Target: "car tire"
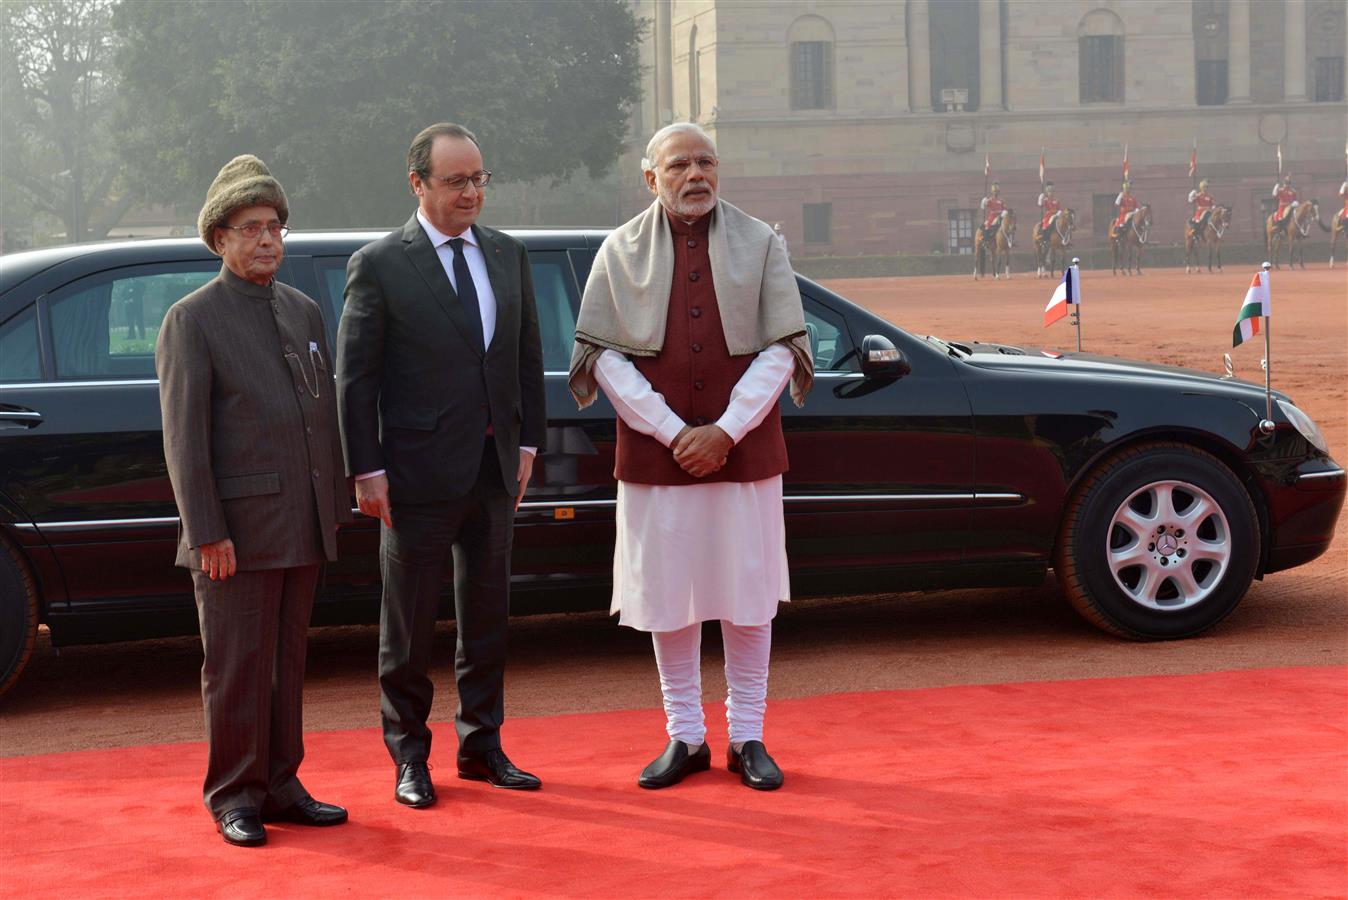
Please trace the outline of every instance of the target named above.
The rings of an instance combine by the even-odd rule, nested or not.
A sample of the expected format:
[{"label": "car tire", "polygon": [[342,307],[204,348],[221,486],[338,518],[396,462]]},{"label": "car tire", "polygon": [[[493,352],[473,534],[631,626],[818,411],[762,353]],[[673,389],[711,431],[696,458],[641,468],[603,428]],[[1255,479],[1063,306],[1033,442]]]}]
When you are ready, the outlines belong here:
[{"label": "car tire", "polygon": [[1113,456],[1091,471],[1074,493],[1065,512],[1054,560],[1055,571],[1070,603],[1084,618],[1108,633],[1133,640],[1168,640],[1196,635],[1214,626],[1236,607],[1249,588],[1260,558],[1261,538],[1258,516],[1248,493],[1236,475],[1211,454],[1185,444],[1158,442],[1137,446]]},{"label": "car tire", "polygon": [[32,655],[35,646],[39,618],[38,595],[36,584],[28,568],[16,550],[4,539],[0,537],[0,696],[4,696],[18,679]]}]

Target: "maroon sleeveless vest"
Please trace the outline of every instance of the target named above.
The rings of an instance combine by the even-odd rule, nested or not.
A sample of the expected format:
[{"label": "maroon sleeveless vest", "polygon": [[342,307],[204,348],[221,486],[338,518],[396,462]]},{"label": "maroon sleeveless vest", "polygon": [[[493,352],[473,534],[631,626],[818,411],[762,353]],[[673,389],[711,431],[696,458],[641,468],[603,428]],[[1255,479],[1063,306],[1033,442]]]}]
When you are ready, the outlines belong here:
[{"label": "maroon sleeveless vest", "polygon": [[[654,357],[633,356],[631,361],[676,414],[691,426],[713,424],[727,408],[733,389],[757,354],[731,356],[727,348],[712,277],[707,238],[711,218],[708,214],[690,225],[668,216],[673,234],[674,269],[663,349]],[[789,467],[778,405],[775,401],[766,418],[729,451],[725,467],[703,479],[690,476],[674,461],[672,451],[655,438],[636,432],[618,418],[615,478],[632,484],[685,485],[718,482],[753,482],[784,473]]]}]

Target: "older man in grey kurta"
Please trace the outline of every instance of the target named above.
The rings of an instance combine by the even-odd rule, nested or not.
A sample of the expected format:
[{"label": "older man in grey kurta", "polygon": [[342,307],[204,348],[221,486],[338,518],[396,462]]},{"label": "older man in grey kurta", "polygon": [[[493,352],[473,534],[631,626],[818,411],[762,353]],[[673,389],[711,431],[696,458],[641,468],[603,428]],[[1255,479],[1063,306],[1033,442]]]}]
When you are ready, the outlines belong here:
[{"label": "older man in grey kurta", "polygon": [[330,826],[347,820],[345,809],[313,800],[296,776],[303,755],[301,701],[308,623],[322,561],[336,559],[336,527],[352,517],[340,445],[330,357],[319,307],[304,294],[273,279],[283,257],[288,205],[280,186],[256,157],[240,156],[225,166],[212,184],[199,219],[201,238],[224,262],[219,276],[169,308],[156,345],[166,461],[181,519],[177,564],[192,571],[204,650],[202,686],[209,754],[203,798],[226,842],[250,847],[265,843],[264,819]]}]

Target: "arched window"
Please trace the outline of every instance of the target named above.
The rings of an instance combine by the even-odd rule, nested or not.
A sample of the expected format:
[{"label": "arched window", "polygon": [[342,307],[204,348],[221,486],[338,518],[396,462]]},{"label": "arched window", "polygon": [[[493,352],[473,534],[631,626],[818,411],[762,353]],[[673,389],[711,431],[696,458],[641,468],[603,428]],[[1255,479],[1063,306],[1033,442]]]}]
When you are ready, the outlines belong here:
[{"label": "arched window", "polygon": [[821,17],[808,15],[795,20],[788,30],[790,85],[790,104],[792,109],[829,109],[834,107],[834,63],[833,56],[834,34],[831,25]]},{"label": "arched window", "polygon": [[694,24],[690,31],[688,53],[689,121],[697,121],[700,116],[701,97],[700,82],[699,59],[697,40],[698,27]]},{"label": "arched window", "polygon": [[1120,103],[1124,101],[1124,30],[1122,21],[1110,10],[1098,9],[1088,13],[1082,18],[1078,28],[1079,56],[1079,98],[1081,103],[1110,102]]}]

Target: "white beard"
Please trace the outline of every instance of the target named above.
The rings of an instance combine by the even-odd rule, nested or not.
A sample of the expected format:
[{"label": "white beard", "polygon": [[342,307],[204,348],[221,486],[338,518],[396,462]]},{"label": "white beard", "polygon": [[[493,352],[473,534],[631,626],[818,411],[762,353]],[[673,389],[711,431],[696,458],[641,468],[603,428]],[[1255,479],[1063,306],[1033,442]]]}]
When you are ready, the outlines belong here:
[{"label": "white beard", "polygon": [[662,185],[658,193],[661,204],[673,214],[685,220],[692,220],[700,217],[708,213],[715,207],[717,200],[716,193],[712,191],[698,199],[691,199],[675,196]]}]

